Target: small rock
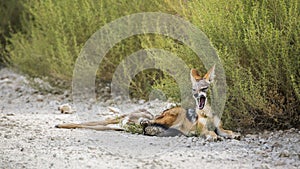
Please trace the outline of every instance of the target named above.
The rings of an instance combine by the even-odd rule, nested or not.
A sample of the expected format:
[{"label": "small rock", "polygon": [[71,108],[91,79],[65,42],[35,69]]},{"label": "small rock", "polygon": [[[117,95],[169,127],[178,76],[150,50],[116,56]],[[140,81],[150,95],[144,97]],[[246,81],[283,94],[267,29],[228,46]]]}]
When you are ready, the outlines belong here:
[{"label": "small rock", "polygon": [[138,104],[144,104],[145,102],[146,101],[142,99],[138,101]]},{"label": "small rock", "polygon": [[257,149],[253,151],[255,152],[253,153],[260,155],[266,154],[264,153],[266,152],[258,149]]},{"label": "small rock", "polygon": [[276,166],[281,166],[286,165],[286,162],[282,160],[276,160],[274,164]]},{"label": "small rock", "polygon": [[254,134],[247,134],[244,139],[248,141],[251,140],[256,140],[258,136]]},{"label": "small rock", "polygon": [[262,144],[263,144],[267,143],[266,139],[259,139],[259,143]]},{"label": "small rock", "polygon": [[192,143],[193,142],[193,138],[192,137],[188,137],[187,139],[187,143]]},{"label": "small rock", "polygon": [[63,92],[64,97],[68,98],[70,96],[69,91],[64,91],[64,94]]},{"label": "small rock", "polygon": [[59,111],[64,114],[71,114],[75,112],[76,112],[76,111],[72,109],[72,107],[68,104],[62,104],[64,105],[60,105],[58,108]]},{"label": "small rock", "polygon": [[35,99],[39,102],[43,102],[44,100],[44,96],[42,95],[37,95],[37,99]]},{"label": "small rock", "polygon": [[4,135],[4,138],[9,139],[13,138],[12,137],[11,135]]},{"label": "small rock", "polygon": [[263,164],[258,168],[263,169],[269,169],[271,168],[267,165],[269,164]]},{"label": "small rock", "polygon": [[110,105],[114,104],[114,100],[113,99],[109,99],[104,103],[109,106]]},{"label": "small rock", "polygon": [[15,90],[17,92],[22,92],[21,89],[21,87],[16,87]]},{"label": "small rock", "polygon": [[290,155],[290,154],[288,150],[284,150],[280,153],[279,157],[289,157]]},{"label": "small rock", "polygon": [[275,142],[272,146],[272,148],[282,148],[283,146],[283,145],[277,142]]},{"label": "small rock", "polygon": [[198,141],[198,137],[192,137],[192,142],[197,142]]},{"label": "small rock", "polygon": [[291,129],[287,130],[288,133],[292,133],[296,132],[296,129],[294,128],[289,128]]},{"label": "small rock", "polygon": [[96,150],[96,148],[94,147],[88,146],[88,149],[91,150]]}]

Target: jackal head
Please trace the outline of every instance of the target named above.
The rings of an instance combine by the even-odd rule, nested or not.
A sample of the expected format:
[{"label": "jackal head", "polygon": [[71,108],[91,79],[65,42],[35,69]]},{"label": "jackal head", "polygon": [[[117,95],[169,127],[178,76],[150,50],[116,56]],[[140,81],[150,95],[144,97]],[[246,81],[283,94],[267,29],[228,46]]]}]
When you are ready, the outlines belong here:
[{"label": "jackal head", "polygon": [[203,109],[207,101],[207,93],[209,86],[213,81],[215,75],[214,74],[215,65],[202,77],[200,76],[196,69],[192,69],[190,74],[192,83],[192,90],[193,96],[196,102],[197,109]]}]

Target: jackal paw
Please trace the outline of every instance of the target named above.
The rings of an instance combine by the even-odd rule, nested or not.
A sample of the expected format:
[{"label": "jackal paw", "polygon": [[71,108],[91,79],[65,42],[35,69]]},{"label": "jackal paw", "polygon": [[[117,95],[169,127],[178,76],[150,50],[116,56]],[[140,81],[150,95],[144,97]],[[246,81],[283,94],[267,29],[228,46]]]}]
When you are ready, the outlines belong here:
[{"label": "jackal paw", "polygon": [[239,133],[233,133],[231,137],[233,139],[240,140],[241,138],[241,134]]},{"label": "jackal paw", "polygon": [[146,127],[150,125],[150,121],[145,119],[146,120],[142,120],[140,123],[141,126],[145,128]]},{"label": "jackal paw", "polygon": [[144,128],[144,134],[146,135],[153,136],[157,136],[163,132],[161,127],[153,126],[148,126]]},{"label": "jackal paw", "polygon": [[228,129],[228,133],[223,136],[225,138],[229,139],[233,139],[240,140],[241,136],[240,133],[236,133],[232,131],[229,131]]},{"label": "jackal paw", "polygon": [[205,140],[208,141],[217,141],[218,139],[218,135],[215,133],[210,131],[209,133],[205,134]]},{"label": "jackal paw", "polygon": [[210,135],[206,135],[205,137],[205,141],[214,142],[218,140],[218,137],[213,137]]}]

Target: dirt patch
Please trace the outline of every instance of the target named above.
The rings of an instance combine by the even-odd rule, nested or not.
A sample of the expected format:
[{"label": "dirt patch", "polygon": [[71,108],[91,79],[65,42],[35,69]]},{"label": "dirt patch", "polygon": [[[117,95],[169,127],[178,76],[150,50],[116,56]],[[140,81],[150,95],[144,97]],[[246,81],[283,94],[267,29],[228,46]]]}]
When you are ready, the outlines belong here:
[{"label": "dirt patch", "polygon": [[[191,137],[172,137],[160,138],[120,132],[82,130],[78,129],[71,130],[57,129],[54,125],[66,122],[77,122],[99,118],[108,112],[109,101],[100,103],[95,106],[91,104],[89,109],[90,113],[77,112],[73,114],[62,114],[56,109],[60,104],[71,103],[70,94],[66,93],[61,95],[43,94],[31,88],[26,78],[7,69],[0,69],[0,139],[0,168],[69,168],[300,168],[300,132],[297,128],[284,131],[266,131],[256,134],[244,135],[241,140],[226,140],[215,142],[207,142],[203,138]],[[146,102],[141,101],[136,103],[124,103],[117,105],[125,110],[144,108],[154,113],[162,110],[167,104],[158,101]]]}]

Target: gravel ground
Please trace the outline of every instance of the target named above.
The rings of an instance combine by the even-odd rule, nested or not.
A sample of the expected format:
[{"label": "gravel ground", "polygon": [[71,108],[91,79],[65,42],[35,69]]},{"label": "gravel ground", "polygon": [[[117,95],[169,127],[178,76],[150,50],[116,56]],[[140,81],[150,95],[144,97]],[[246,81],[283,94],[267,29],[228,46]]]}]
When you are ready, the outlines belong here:
[{"label": "gravel ground", "polygon": [[[90,113],[88,117],[83,113],[77,112],[73,114],[62,114],[56,110],[58,106],[65,103],[71,103],[70,95],[67,91],[63,95],[43,94],[30,87],[28,79],[5,68],[0,70],[0,164],[0,168],[6,169],[29,168],[131,168],[230,168],[282,168],[287,169],[300,168],[300,132],[297,128],[284,131],[265,131],[255,134],[249,134],[242,136],[241,140],[224,140],[216,142],[207,142],[203,138],[189,137],[176,137],[164,138],[152,137],[122,132],[82,130],[78,129],[70,130],[54,128],[56,124],[67,122],[78,122],[98,118],[108,113],[107,107],[111,102],[100,102],[96,108],[92,103],[89,109]],[[139,101],[135,103],[121,103],[117,106],[124,110],[145,108],[152,112],[161,111],[166,104],[158,101],[145,102]],[[35,78],[36,82],[46,86],[48,85]]]}]

